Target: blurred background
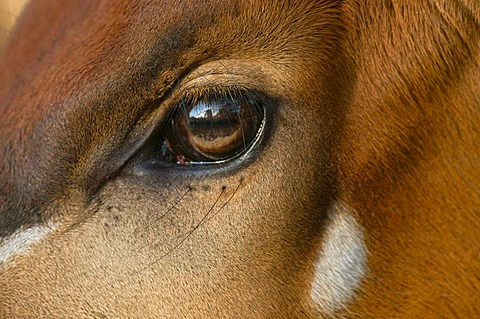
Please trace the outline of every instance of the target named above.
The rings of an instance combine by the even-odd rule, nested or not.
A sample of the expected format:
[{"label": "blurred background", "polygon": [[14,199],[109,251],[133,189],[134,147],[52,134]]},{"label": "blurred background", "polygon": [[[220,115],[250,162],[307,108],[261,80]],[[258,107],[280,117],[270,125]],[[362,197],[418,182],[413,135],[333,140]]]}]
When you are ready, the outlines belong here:
[{"label": "blurred background", "polygon": [[0,0],[0,49],[4,43],[7,38],[9,33],[17,18],[25,4],[29,0]]}]

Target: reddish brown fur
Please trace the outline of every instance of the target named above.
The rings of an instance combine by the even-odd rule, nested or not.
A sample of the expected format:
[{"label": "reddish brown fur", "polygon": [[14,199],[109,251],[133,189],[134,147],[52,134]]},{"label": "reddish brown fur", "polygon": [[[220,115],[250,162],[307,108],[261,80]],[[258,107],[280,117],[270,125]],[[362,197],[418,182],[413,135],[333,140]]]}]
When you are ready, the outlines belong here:
[{"label": "reddish brown fur", "polygon": [[[479,189],[480,179],[480,73],[479,69],[480,7],[475,1],[380,1],[373,4],[362,1],[215,1],[103,1],[55,1],[33,2],[26,11],[0,59],[0,236],[6,236],[22,225],[33,225],[52,220],[59,223],[60,229],[26,255],[16,257],[14,265],[0,273],[0,318],[96,317],[227,318],[323,318],[309,296],[314,261],[321,246],[325,217],[336,202],[350,207],[363,227],[369,252],[368,271],[356,298],[338,318],[474,318],[480,311]],[[167,172],[155,175],[134,175],[128,162],[191,84],[199,87],[237,84],[269,94],[277,119],[268,142],[252,163],[205,177]],[[217,213],[190,236],[187,231],[213,209]],[[174,206],[173,212],[162,219],[158,218]]]},{"label": "reddish brown fur", "polygon": [[[480,98],[479,47],[480,31],[478,23],[479,11],[478,4],[469,6],[440,1],[429,3],[386,3],[375,8],[374,14],[363,16],[350,7],[350,23],[357,26],[350,39],[357,71],[357,86],[348,120],[344,146],[345,157],[341,166],[344,194],[361,214],[362,223],[367,227],[367,240],[372,253],[369,264],[374,270],[362,290],[369,292],[362,294],[358,302],[358,313],[370,312],[372,307],[386,318],[393,311],[407,318],[430,318],[434,317],[473,318],[480,314],[478,306],[480,285],[479,270],[479,214],[480,200],[478,188],[480,177],[478,168],[480,144],[477,138],[480,132],[479,122]],[[362,33],[368,30],[370,35],[383,34],[389,36],[381,37],[370,36],[369,41],[362,41]]]}]

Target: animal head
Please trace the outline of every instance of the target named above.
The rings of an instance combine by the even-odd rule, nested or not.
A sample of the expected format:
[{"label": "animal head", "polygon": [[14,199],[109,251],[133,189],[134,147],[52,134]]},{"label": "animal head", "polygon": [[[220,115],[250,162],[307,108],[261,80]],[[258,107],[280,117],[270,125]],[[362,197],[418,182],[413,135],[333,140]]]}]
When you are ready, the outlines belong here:
[{"label": "animal head", "polygon": [[480,134],[479,7],[473,3],[386,1],[373,4],[362,1],[52,1],[32,1],[20,18],[0,56],[0,318],[472,318],[480,312],[479,186]]}]

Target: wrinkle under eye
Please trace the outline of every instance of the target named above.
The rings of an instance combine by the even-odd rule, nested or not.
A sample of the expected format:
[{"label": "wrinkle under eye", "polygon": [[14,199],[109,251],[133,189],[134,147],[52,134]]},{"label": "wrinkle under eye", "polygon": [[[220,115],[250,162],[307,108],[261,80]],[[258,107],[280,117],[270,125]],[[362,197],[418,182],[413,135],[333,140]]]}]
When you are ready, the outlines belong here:
[{"label": "wrinkle under eye", "polygon": [[224,89],[213,93],[207,92],[195,98],[185,98],[179,104],[176,110],[164,127],[162,137],[162,159],[178,164],[195,163],[213,163],[230,159],[239,155],[247,150],[253,143],[261,130],[264,119],[264,113],[262,105],[255,96],[237,89]]}]

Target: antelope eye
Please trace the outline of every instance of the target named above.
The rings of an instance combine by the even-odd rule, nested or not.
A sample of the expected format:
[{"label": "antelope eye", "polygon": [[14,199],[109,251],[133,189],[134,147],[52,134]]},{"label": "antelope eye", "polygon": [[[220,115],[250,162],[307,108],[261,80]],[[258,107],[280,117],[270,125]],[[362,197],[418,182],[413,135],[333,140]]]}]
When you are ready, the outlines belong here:
[{"label": "antelope eye", "polygon": [[181,101],[173,115],[164,127],[162,151],[164,158],[170,157],[170,161],[180,164],[195,163],[209,163],[222,162],[233,158],[243,153],[253,144],[262,128],[264,119],[263,106],[253,97],[238,92],[226,94],[219,93],[209,96],[193,99],[185,99]]}]

